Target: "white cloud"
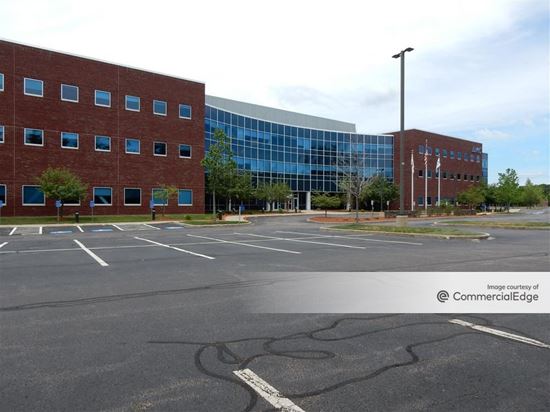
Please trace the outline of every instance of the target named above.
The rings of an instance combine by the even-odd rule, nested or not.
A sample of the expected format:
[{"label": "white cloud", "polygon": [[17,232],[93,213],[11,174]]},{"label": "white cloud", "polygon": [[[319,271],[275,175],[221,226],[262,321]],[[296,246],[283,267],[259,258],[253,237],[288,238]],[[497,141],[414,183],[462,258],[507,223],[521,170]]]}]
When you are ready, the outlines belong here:
[{"label": "white cloud", "polygon": [[491,140],[505,140],[511,138],[512,136],[508,133],[498,130],[494,130],[486,128],[484,128],[474,132],[475,137],[484,141]]}]

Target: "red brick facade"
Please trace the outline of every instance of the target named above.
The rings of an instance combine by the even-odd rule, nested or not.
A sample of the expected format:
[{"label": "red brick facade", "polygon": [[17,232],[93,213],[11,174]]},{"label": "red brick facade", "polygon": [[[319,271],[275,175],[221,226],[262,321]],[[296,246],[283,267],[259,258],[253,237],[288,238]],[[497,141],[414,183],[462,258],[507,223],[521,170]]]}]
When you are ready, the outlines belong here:
[{"label": "red brick facade", "polygon": [[[171,200],[166,210],[170,213],[202,213],[204,209],[204,171],[200,164],[204,151],[204,125],[205,91],[204,84],[7,42],[0,40],[0,71],[4,76],[4,90],[0,92],[0,126],[4,126],[4,142],[0,144],[0,184],[7,187],[6,204],[2,211],[3,216],[24,215],[55,215],[55,199],[46,199],[46,206],[22,206],[22,185],[33,185],[37,176],[49,166],[68,168],[80,176],[89,186],[88,198],[78,207],[67,207],[66,214],[79,210],[81,214],[90,214],[88,203],[92,198],[92,187],[112,187],[112,206],[95,206],[94,214],[148,214],[152,188],[165,184],[192,190],[193,206],[177,206],[177,200]],[[26,96],[23,91],[24,77],[43,80],[43,97]],[[29,146],[24,144],[24,127],[44,130],[44,146]],[[79,86],[79,103],[62,101],[60,97],[61,84]],[[141,188],[141,206],[124,206],[124,188]],[[79,149],[61,148],[60,132],[79,133]],[[99,107],[94,104],[95,89],[111,92],[111,107]],[[95,150],[95,134],[111,137],[111,152],[103,152]],[[139,96],[141,105],[139,112],[125,110],[125,95]],[[140,139],[140,154],[125,154],[125,138]],[[154,99],[167,102],[167,116],[154,115],[152,106]],[[153,156],[153,141],[167,142],[167,156]],[[192,119],[179,118],[179,104],[191,105]],[[192,158],[179,158],[179,144],[191,145]]]},{"label": "red brick facade", "polygon": [[[418,198],[424,196],[425,183],[424,176],[419,177],[419,169],[424,173],[424,155],[419,152],[419,146],[425,146],[427,138],[428,145],[432,150],[432,154],[427,156],[428,160],[428,170],[432,172],[432,177],[428,179],[428,195],[431,199],[431,206],[435,206],[438,190],[438,180],[435,173],[437,158],[435,151],[439,149],[441,165],[441,199],[453,202],[457,198],[457,194],[465,190],[473,184],[480,184],[482,177],[482,147],[480,143],[442,135],[415,129],[405,130],[405,157],[404,172],[405,210],[411,210],[411,150],[413,154],[415,170],[414,177],[414,187],[415,209],[425,207],[419,205]],[[400,142],[400,132],[392,132],[394,139],[394,171],[395,183],[399,186]],[[465,152],[468,157],[468,161],[463,160]],[[398,208],[400,203],[396,202],[393,206]],[[450,157],[452,150],[454,154],[454,159]],[[460,161],[458,157],[459,151],[461,155]],[[446,149],[446,156],[442,151]],[[473,155],[474,161],[470,160]],[[464,175],[468,176],[464,180]]]}]

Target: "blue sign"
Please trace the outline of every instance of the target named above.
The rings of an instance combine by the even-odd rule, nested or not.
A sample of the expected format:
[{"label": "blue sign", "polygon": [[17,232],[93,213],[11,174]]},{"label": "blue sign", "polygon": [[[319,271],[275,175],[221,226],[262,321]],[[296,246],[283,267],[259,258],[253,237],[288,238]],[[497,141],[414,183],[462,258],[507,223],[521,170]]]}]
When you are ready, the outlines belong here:
[{"label": "blue sign", "polygon": [[89,207],[92,208],[96,207],[95,206],[95,203],[92,199],[89,203]]},{"label": "blue sign", "polygon": [[62,206],[62,202],[60,200],[56,200],[55,204],[56,208],[60,208]]},{"label": "blue sign", "polygon": [[244,204],[241,203],[240,207],[240,211],[243,212],[244,212],[245,208]]},{"label": "blue sign", "polygon": [[4,203],[1,199],[0,201],[0,207],[1,209],[4,205]]},{"label": "blue sign", "polygon": [[150,200],[150,201],[149,205],[150,209],[154,209],[155,205],[154,200]]}]

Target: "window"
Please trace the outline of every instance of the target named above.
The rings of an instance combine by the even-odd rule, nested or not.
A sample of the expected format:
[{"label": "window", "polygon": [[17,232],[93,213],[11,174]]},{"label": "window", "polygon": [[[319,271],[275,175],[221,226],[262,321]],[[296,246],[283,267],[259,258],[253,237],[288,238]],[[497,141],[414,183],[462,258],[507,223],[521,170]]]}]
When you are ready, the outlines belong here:
[{"label": "window", "polygon": [[418,148],[418,153],[420,154],[424,154],[424,147],[423,145],[419,145]]},{"label": "window", "polygon": [[0,126],[0,143],[4,143],[5,139],[5,128],[4,126]]},{"label": "window", "polygon": [[2,73],[0,73],[0,91],[4,91],[4,74]]},{"label": "window", "polygon": [[450,153],[450,159],[454,159],[455,158],[455,154],[454,151],[451,150]]},{"label": "window", "polygon": [[125,188],[124,191],[124,205],[127,206],[140,206],[141,204],[141,189],[137,188]]},{"label": "window", "polygon": [[447,179],[447,173],[445,170],[442,174],[443,179]]},{"label": "window", "polygon": [[418,177],[423,177],[423,171],[424,170],[420,169],[418,171]]},{"label": "window", "polygon": [[111,141],[110,137],[106,136],[95,136],[95,150],[98,151],[110,152],[111,150]]},{"label": "window", "polygon": [[125,106],[126,110],[133,111],[140,111],[140,98],[135,96],[126,95],[125,98]]},{"label": "window", "polygon": [[154,142],[154,155],[157,156],[167,156],[167,144],[164,142]]},{"label": "window", "polygon": [[61,147],[63,148],[74,149],[78,149],[79,147],[79,135],[76,133],[61,132]]},{"label": "window", "polygon": [[26,95],[39,97],[43,97],[43,81],[34,79],[26,78],[24,78],[24,94]]},{"label": "window", "polygon": [[471,162],[475,162],[475,155],[473,154],[470,155],[470,160]]},{"label": "window", "polygon": [[433,205],[432,204],[431,196],[427,196],[427,205],[429,206]]},{"label": "window", "polygon": [[81,205],[80,198],[75,198],[73,199],[68,199],[62,203],[64,204],[62,205],[71,206],[79,206]]},{"label": "window", "polygon": [[446,158],[447,156],[447,150],[445,149],[443,149],[442,152],[443,157]]},{"label": "window", "polygon": [[24,185],[22,186],[23,196],[23,206],[45,206],[45,197],[43,192],[41,191],[39,186]]},{"label": "window", "polygon": [[140,141],[137,139],[126,139],[125,141],[126,149],[126,153],[131,154],[140,154]]},{"label": "window", "polygon": [[461,174],[459,173],[456,174],[456,179],[459,180],[461,180]]},{"label": "window", "polygon": [[4,205],[6,205],[7,199],[7,192],[6,185],[0,184],[0,201],[3,202]]},{"label": "window", "polygon": [[61,84],[61,100],[63,101],[74,102],[78,102],[79,100],[79,89],[77,86]]},{"label": "window", "polygon": [[460,151],[458,151],[457,154],[457,160],[461,160],[462,159],[462,155]]},{"label": "window", "polygon": [[478,176],[480,175],[476,176],[476,182],[479,182],[480,180],[480,176]]},{"label": "window", "polygon": [[95,91],[95,104],[96,106],[107,107],[111,107],[111,93],[106,91],[96,90]]},{"label": "window", "polygon": [[112,204],[112,189],[109,187],[97,187],[93,188],[93,199],[96,206],[111,206]]},{"label": "window", "polygon": [[167,104],[165,101],[153,100],[153,113],[157,115],[167,116]]},{"label": "window", "polygon": [[472,175],[470,175],[470,181],[474,181],[474,176]]},{"label": "window", "polygon": [[427,149],[426,147],[427,153],[428,155],[432,155],[432,148],[428,146]]},{"label": "window", "polygon": [[44,144],[44,134],[43,130],[35,129],[31,129],[25,128],[24,131],[24,144],[26,145],[37,146],[43,146]]},{"label": "window", "polygon": [[439,148],[435,148],[435,155],[438,156],[440,155],[440,149]]},{"label": "window", "polygon": [[191,146],[186,144],[180,144],[179,147],[179,157],[182,158],[191,158]]},{"label": "window", "polygon": [[179,106],[179,117],[182,118],[191,119],[191,105],[181,104]]},{"label": "window", "polygon": [[423,206],[424,204],[424,197],[422,196],[418,196],[417,200],[418,204],[418,206]]},{"label": "window", "polygon": [[476,155],[476,162],[479,163],[480,163],[480,155]]},{"label": "window", "polygon": [[469,159],[469,155],[466,151],[464,154],[464,161],[468,161]]},{"label": "window", "polygon": [[156,188],[152,189],[152,194],[153,204],[156,206],[164,206],[168,205],[168,200],[163,199],[163,194],[164,190],[160,188]]},{"label": "window", "polygon": [[454,173],[450,173],[449,178],[452,180],[454,180]]},{"label": "window", "polygon": [[178,192],[178,206],[191,206],[192,204],[192,190],[184,189],[179,189]]},{"label": "window", "polygon": [[431,170],[427,170],[427,176],[428,178],[432,178],[432,172]]}]

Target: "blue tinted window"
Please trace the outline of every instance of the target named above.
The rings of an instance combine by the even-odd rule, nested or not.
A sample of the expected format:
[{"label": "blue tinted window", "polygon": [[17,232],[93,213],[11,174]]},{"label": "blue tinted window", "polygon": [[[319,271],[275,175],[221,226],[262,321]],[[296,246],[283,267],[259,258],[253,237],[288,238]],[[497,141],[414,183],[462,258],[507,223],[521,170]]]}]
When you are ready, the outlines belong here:
[{"label": "blue tinted window", "polygon": [[110,151],[111,149],[111,142],[110,137],[104,136],[95,136],[95,150],[98,151]]},{"label": "blue tinted window", "polygon": [[155,188],[157,189],[152,189],[152,196],[154,204],[154,205],[158,205],[163,206],[168,205],[168,201],[163,199],[164,190],[160,188]]},{"label": "blue tinted window", "polygon": [[179,117],[181,118],[185,118],[190,119],[192,116],[192,110],[190,105],[182,104],[180,104],[179,107]]},{"label": "blue tinted window", "polygon": [[140,154],[140,141],[137,139],[126,139],[126,153]]},{"label": "blue tinted window", "polygon": [[423,206],[424,204],[424,200],[423,196],[418,196],[417,200],[418,204],[418,206]]},{"label": "blue tinted window", "polygon": [[134,96],[126,95],[125,100],[125,106],[126,110],[135,111],[140,111],[140,98],[136,96]]},{"label": "blue tinted window", "polygon": [[43,146],[44,144],[43,134],[43,130],[35,129],[24,129],[24,144],[27,145],[34,145]]},{"label": "blue tinted window", "polygon": [[186,205],[192,205],[192,190],[185,189],[182,189],[178,190],[178,204],[179,206]]},{"label": "blue tinted window", "polygon": [[0,201],[2,201],[5,206],[6,203],[6,186],[4,185],[0,185]]},{"label": "blue tinted window", "polygon": [[161,156],[166,156],[167,154],[167,146],[165,142],[154,142],[154,155]]},{"label": "blue tinted window", "polygon": [[43,95],[43,82],[40,80],[25,78],[24,81],[24,94],[33,96],[42,97]]},{"label": "blue tinted window", "polygon": [[0,126],[0,143],[4,143],[5,137],[5,128],[4,126]]},{"label": "blue tinted window", "polygon": [[443,149],[442,152],[443,157],[447,157],[447,150],[445,149]]},{"label": "blue tinted window", "polygon": [[0,91],[4,91],[4,74],[2,73],[0,73]]},{"label": "blue tinted window", "polygon": [[125,188],[124,191],[124,204],[127,205],[141,205],[141,189],[137,188]]},{"label": "blue tinted window", "polygon": [[454,151],[451,150],[450,153],[450,159],[454,159],[455,158],[455,154]]},{"label": "blue tinted window", "polygon": [[464,155],[464,161],[468,161],[469,159],[469,154],[465,152]]},{"label": "blue tinted window", "polygon": [[189,158],[191,157],[191,145],[181,144],[179,146],[179,155],[180,157]]},{"label": "blue tinted window", "polygon": [[438,156],[439,156],[440,152],[439,148],[435,148],[435,155]]},{"label": "blue tinted window", "polygon": [[62,84],[61,87],[61,100],[65,101],[74,102],[78,102],[79,100],[79,88],[76,86]]},{"label": "blue tinted window", "polygon": [[45,205],[45,197],[43,192],[41,191],[39,186],[23,186],[23,205]]},{"label": "blue tinted window", "polygon": [[62,132],[61,135],[61,146],[64,148],[78,149],[79,145],[79,135],[76,133],[72,133]]},{"label": "blue tinted window", "polygon": [[111,93],[106,91],[95,90],[95,105],[99,106],[110,107],[111,105]]},{"label": "blue tinted window", "polygon": [[154,114],[161,115],[166,115],[167,113],[167,103],[164,101],[153,100],[153,110]]},{"label": "blue tinted window", "polygon": [[107,187],[97,187],[93,189],[93,199],[95,203],[95,205],[111,205],[112,203],[112,189]]},{"label": "blue tinted window", "polygon": [[462,154],[459,150],[457,153],[457,159],[460,160],[462,159]]}]

